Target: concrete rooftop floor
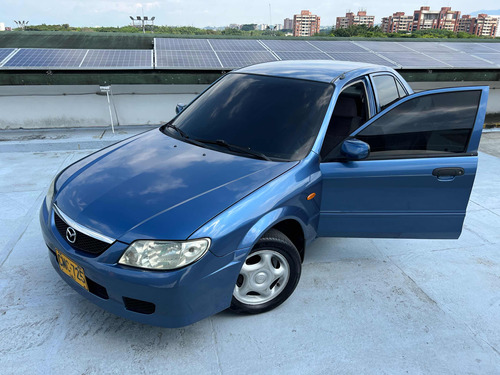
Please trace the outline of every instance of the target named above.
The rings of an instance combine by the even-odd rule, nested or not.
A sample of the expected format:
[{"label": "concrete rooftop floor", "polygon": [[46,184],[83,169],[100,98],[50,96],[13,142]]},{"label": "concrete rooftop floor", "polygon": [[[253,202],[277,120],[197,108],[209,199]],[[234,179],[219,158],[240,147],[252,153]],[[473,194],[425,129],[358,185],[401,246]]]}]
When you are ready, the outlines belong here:
[{"label": "concrete rooftop floor", "polygon": [[38,210],[51,180],[58,170],[97,149],[140,130],[129,128],[114,135],[100,129],[38,132],[2,131],[0,146],[0,336],[0,374],[13,374],[230,374],[500,374],[500,132],[484,133],[478,171],[462,235],[459,240],[320,239],[307,249],[301,281],[291,299],[273,311],[259,316],[238,316],[224,312],[182,329],[164,329],[131,322],[105,312],[78,295],[52,270],[38,224]]}]

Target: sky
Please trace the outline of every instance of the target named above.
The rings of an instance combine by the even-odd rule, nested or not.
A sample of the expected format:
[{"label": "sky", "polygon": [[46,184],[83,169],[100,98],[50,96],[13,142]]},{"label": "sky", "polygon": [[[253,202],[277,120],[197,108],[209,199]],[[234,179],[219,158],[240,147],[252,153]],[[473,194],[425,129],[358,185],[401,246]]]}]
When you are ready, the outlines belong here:
[{"label": "sky", "polygon": [[[439,9],[443,6],[451,6],[453,10],[460,10],[464,15],[482,9],[500,9],[498,0],[482,0],[477,2],[468,0],[455,0],[448,3],[441,1],[412,0],[403,2],[399,5],[392,0],[364,0],[360,1],[338,0],[245,0],[152,0],[141,2],[134,0],[63,0],[0,0],[0,21],[7,26],[15,26],[13,20],[27,20],[31,24],[69,24],[73,26],[124,26],[130,23],[129,16],[141,15],[143,10],[145,16],[155,16],[157,25],[206,27],[210,26],[224,26],[234,23],[238,24],[249,23],[282,24],[285,17],[292,17],[303,9],[308,9],[321,17],[321,25],[334,25],[336,17],[344,15],[347,10],[357,11],[361,8],[367,9],[368,14],[376,16],[375,22],[380,23],[382,17],[390,15],[397,11],[403,11],[408,15],[425,4],[433,9]],[[269,4],[271,4],[271,22],[270,19]]]}]

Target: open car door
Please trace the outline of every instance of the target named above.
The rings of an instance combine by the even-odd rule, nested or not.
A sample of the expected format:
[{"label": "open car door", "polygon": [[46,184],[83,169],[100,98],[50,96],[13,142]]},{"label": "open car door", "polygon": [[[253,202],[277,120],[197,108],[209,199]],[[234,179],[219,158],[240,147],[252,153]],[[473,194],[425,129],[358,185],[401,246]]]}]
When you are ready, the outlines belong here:
[{"label": "open car door", "polygon": [[402,98],[371,119],[349,136],[369,144],[371,152],[366,159],[355,161],[347,160],[341,153],[341,144],[332,151],[320,165],[323,178],[323,183],[318,231],[318,236],[349,237],[417,238],[452,239],[460,236],[468,202],[475,177],[478,160],[477,152],[485,116],[489,88],[480,86],[440,89],[418,93]]}]

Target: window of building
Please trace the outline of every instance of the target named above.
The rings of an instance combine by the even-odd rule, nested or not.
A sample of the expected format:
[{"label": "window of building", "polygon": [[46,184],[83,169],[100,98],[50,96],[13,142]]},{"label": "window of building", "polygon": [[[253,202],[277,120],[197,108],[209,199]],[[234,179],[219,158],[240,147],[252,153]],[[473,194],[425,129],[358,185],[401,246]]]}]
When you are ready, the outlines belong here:
[{"label": "window of building", "polygon": [[370,158],[378,158],[382,157],[401,158],[418,155],[423,156],[430,155],[434,156],[442,154],[446,156],[454,153],[462,153],[466,151],[475,120],[481,91],[456,91],[443,93],[420,96],[409,100],[392,109],[359,133],[356,138],[369,144],[371,149]]}]

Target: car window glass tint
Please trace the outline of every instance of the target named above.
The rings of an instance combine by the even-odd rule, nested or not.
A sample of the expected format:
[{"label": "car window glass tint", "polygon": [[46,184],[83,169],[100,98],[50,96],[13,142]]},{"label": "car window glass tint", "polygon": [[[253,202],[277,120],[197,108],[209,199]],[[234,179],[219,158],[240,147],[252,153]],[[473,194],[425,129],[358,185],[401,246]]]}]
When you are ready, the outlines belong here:
[{"label": "car window glass tint", "polygon": [[382,110],[391,104],[400,97],[395,81],[393,77],[389,75],[380,75],[378,76],[374,76],[373,79],[376,91],[377,91],[378,99],[381,110]]},{"label": "car window glass tint", "polygon": [[403,87],[399,81],[397,80],[395,80],[399,95],[399,98],[405,97],[407,95]]},{"label": "car window glass tint", "polygon": [[463,91],[432,94],[413,98],[392,109],[358,134],[356,138],[369,144],[371,149],[370,157],[385,156],[395,156],[437,154],[462,153],[466,151],[469,139],[475,120],[481,91]]},{"label": "car window glass tint", "polygon": [[[299,160],[304,158],[312,148],[326,113],[334,88],[332,84],[312,81],[237,73],[232,73],[225,77],[209,89],[184,110],[172,123],[193,139],[214,140],[223,140],[230,144],[250,149],[264,154],[268,157],[280,160]],[[227,152],[226,148],[219,151]]]}]

